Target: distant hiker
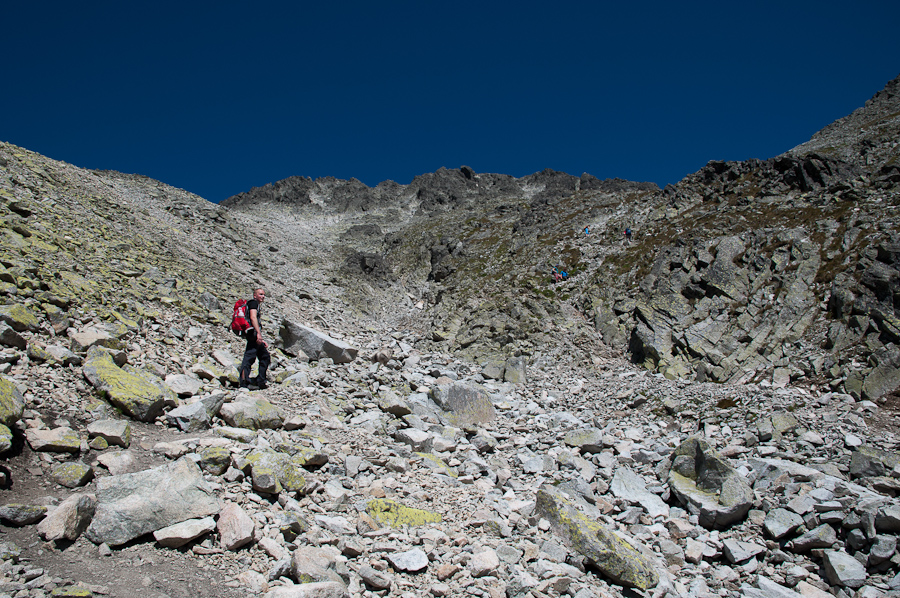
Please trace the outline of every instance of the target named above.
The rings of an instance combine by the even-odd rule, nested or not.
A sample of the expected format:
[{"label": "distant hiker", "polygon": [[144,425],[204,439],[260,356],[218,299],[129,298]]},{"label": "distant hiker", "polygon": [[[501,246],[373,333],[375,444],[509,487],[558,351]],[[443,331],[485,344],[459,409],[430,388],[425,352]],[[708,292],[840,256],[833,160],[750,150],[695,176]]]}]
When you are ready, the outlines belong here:
[{"label": "distant hiker", "polygon": [[591,234],[590,233],[589,227],[587,225],[584,230],[584,234],[587,235]]},{"label": "distant hiker", "polygon": [[561,280],[567,280],[568,275],[567,271],[560,271],[560,274]]},{"label": "distant hiker", "polygon": [[623,233],[626,244],[630,244],[630,243],[632,239],[632,230],[629,228],[625,228],[624,233]]},{"label": "distant hiker", "polygon": [[551,272],[552,277],[554,283],[559,283],[562,279],[562,277],[557,267],[553,265]]},{"label": "distant hiker", "polygon": [[[253,299],[247,302],[247,309],[251,327],[244,333],[247,343],[240,369],[239,378],[241,388],[248,388],[251,384],[261,389],[267,388],[266,372],[271,362],[271,358],[267,348],[267,343],[263,340],[260,319],[261,304],[265,298],[265,291],[261,288],[256,288],[253,294]],[[257,359],[259,364],[257,377],[251,380],[250,375],[253,364]]]}]

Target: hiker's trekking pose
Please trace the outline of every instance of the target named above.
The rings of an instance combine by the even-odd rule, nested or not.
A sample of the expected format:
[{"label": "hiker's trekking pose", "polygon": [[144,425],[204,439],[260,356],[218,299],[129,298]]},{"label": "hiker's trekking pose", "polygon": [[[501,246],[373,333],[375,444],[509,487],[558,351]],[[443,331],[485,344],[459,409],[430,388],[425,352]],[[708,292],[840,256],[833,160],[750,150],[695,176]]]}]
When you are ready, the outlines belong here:
[{"label": "hiker's trekking pose", "polygon": [[[246,304],[250,326],[244,333],[247,343],[240,369],[239,379],[241,388],[248,388],[251,384],[263,389],[267,387],[266,372],[271,362],[271,358],[267,348],[267,343],[263,340],[260,319],[261,304],[265,298],[265,292],[261,287],[253,292],[253,298]],[[253,364],[257,359],[259,363],[257,379],[251,380],[250,375]]]},{"label": "hiker's trekking pose", "polygon": [[632,239],[632,231],[630,228],[626,228],[623,234],[625,239],[626,244],[630,243]]}]

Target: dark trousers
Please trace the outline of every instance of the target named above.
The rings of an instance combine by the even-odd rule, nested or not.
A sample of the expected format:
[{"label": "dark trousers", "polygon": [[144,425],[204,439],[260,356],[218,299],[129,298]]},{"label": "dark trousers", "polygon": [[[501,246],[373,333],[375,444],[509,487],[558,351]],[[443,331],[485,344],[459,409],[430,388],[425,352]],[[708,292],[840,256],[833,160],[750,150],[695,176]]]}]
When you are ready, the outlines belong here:
[{"label": "dark trousers", "polygon": [[271,362],[271,358],[266,346],[257,342],[256,335],[256,331],[252,329],[246,333],[247,343],[240,369],[240,383],[251,383],[250,375],[253,364],[258,359],[259,364],[256,382],[265,382],[267,370]]}]

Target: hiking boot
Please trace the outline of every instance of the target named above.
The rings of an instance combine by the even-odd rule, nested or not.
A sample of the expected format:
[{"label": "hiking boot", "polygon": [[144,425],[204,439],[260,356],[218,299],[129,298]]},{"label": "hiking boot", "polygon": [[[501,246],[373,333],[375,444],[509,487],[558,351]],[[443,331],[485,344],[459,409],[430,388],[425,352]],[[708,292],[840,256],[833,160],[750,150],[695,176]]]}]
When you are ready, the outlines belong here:
[{"label": "hiking boot", "polygon": [[265,389],[268,387],[267,382],[264,380],[259,380],[255,383],[259,390]]},{"label": "hiking boot", "polygon": [[248,389],[250,385],[248,381],[244,380],[240,382],[239,387],[243,389]]}]

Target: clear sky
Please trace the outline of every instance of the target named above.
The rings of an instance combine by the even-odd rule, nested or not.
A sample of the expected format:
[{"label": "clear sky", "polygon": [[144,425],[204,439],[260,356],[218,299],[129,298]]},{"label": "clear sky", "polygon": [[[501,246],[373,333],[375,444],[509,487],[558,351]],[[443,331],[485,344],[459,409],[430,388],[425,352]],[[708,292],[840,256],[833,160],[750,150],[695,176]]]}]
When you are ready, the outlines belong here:
[{"label": "clear sky", "polygon": [[668,184],[714,160],[767,159],[803,142],[823,126],[853,111],[900,73],[900,1],[868,1],[592,1],[438,2],[426,0],[303,2],[81,1],[6,2],[0,61],[0,139],[78,166],[143,174],[215,201],[290,176],[356,178],[371,186],[388,179],[407,184],[418,174],[467,165],[477,171],[521,176],[545,169]]}]

